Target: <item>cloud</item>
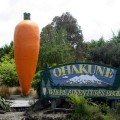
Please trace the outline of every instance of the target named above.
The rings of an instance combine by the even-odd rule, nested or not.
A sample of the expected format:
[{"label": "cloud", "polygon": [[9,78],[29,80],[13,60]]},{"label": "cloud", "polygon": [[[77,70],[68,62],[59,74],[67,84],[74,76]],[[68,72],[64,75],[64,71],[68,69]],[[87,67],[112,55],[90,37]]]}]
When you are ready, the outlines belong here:
[{"label": "cloud", "polygon": [[119,4],[120,6],[120,1],[118,0],[68,0],[48,0],[34,0],[36,1],[30,0],[5,0],[1,2],[0,13],[0,47],[8,43],[13,39],[15,25],[20,22],[23,18],[23,12],[27,12],[31,13],[31,19],[36,22],[39,26],[41,31],[43,27],[52,22],[52,20],[55,16],[59,16],[63,13],[68,11],[69,12],[73,15],[73,17],[77,19],[79,25],[80,25],[83,32],[84,38],[85,41],[89,41],[93,39],[97,40],[103,35],[104,39],[108,39],[112,37],[112,31],[116,33],[120,29],[119,24],[120,26],[120,20],[119,13],[120,9]]}]

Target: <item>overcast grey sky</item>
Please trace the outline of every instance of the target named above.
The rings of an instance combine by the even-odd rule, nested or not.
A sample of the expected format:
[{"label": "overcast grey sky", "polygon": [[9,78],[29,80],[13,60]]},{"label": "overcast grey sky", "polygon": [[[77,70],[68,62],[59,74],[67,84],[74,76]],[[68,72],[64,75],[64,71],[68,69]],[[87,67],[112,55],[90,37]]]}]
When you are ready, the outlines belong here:
[{"label": "overcast grey sky", "polygon": [[5,46],[3,45],[8,44],[13,40],[14,30],[15,26],[23,19],[23,12],[27,12],[31,13],[31,19],[39,25],[40,30],[45,26],[50,23],[55,16],[59,16],[63,14],[62,13],[66,12],[70,12],[71,13],[73,17],[77,19],[79,25],[80,25],[83,32],[84,38],[85,41],[89,41],[92,39],[97,40],[102,36],[106,39],[110,39],[112,36],[112,31],[116,34],[120,29],[120,13],[119,15],[120,9],[120,0],[2,0],[0,4],[0,47]]}]

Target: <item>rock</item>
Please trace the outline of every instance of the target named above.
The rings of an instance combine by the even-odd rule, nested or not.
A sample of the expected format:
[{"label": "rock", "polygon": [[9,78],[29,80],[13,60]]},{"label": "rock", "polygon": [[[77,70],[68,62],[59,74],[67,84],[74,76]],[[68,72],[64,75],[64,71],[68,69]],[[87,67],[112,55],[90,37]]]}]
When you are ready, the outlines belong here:
[{"label": "rock", "polygon": [[5,114],[6,112],[2,110],[0,110],[0,114]]},{"label": "rock", "polygon": [[41,99],[39,99],[36,103],[31,106],[32,110],[35,111],[42,110],[50,106],[49,100]]}]

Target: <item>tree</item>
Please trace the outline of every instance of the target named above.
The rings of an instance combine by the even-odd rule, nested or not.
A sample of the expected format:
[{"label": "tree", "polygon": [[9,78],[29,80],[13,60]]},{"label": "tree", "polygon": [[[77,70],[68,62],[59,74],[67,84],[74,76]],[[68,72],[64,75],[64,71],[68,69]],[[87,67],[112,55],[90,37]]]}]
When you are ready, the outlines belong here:
[{"label": "tree", "polygon": [[57,31],[55,26],[54,28],[53,26],[49,24],[50,25],[48,25],[42,29],[41,36],[41,45],[40,52],[39,61],[38,65],[42,67],[43,69],[44,64],[47,63],[50,65],[48,66],[53,66],[54,64],[59,65],[57,64],[68,63],[70,60],[71,62],[72,55],[71,57],[72,52],[71,54],[71,49],[70,45],[69,45],[67,40],[66,31],[63,29],[62,28],[58,30]]},{"label": "tree", "polygon": [[78,24],[76,19],[68,12],[64,13],[60,16],[61,17],[57,16],[54,18],[53,19],[52,23],[51,23],[55,28],[56,26],[58,30],[59,29],[64,28],[67,32],[67,40],[70,41],[71,44],[74,48],[79,42],[83,42],[83,37],[81,28]]},{"label": "tree", "polygon": [[0,48],[0,60],[1,62],[1,58],[7,54],[9,54],[10,58],[14,58],[13,47],[13,41],[11,41],[11,42],[8,46],[7,43],[4,47]]},{"label": "tree", "polygon": [[120,31],[118,31],[117,35],[113,34],[113,36],[111,40],[111,43],[119,45],[118,44],[120,45]]},{"label": "tree", "polygon": [[4,49],[2,48],[0,48],[0,61],[1,59],[5,54],[4,53]]},{"label": "tree", "polygon": [[5,45],[4,47],[0,48],[0,85],[13,86],[19,85],[17,74],[14,60],[13,49],[13,42],[11,42],[10,45]]},{"label": "tree", "polygon": [[84,47],[83,40],[83,36],[81,28],[78,24],[76,19],[68,12],[64,13],[59,17],[59,16],[54,17],[52,22],[51,24],[52,26],[57,28],[57,30],[60,30],[61,28],[66,30],[67,34],[67,40],[68,40],[70,44],[73,49],[74,53],[75,56],[73,57],[75,58],[74,61],[76,61],[76,62],[81,60],[83,57],[82,57],[84,53]]},{"label": "tree", "polygon": [[102,38],[101,38],[97,41],[92,41],[88,43],[88,49],[87,54],[89,54],[89,56],[87,58],[88,61],[91,61],[97,63],[106,64],[114,67],[118,67],[120,64],[120,40],[119,33],[118,36],[112,36],[114,37],[110,40],[105,42],[106,41]]},{"label": "tree", "polygon": [[86,42],[86,57],[88,58],[85,58],[89,61],[102,63],[101,59],[100,61],[101,56],[98,56],[102,54],[103,54],[101,50],[102,50],[101,47],[103,47],[106,43],[103,37],[102,37],[98,40],[91,40],[90,42]]}]

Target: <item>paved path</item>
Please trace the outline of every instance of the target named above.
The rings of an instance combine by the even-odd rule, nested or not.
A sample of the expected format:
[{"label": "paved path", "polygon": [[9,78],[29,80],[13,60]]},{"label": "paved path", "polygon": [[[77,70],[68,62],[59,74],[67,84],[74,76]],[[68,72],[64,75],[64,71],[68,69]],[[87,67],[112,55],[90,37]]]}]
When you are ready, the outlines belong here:
[{"label": "paved path", "polygon": [[39,99],[36,99],[31,96],[25,96],[15,95],[11,95],[8,99],[12,102],[11,105],[11,107],[31,107],[29,106],[33,104]]}]

